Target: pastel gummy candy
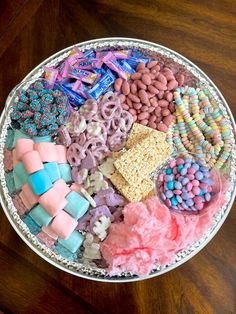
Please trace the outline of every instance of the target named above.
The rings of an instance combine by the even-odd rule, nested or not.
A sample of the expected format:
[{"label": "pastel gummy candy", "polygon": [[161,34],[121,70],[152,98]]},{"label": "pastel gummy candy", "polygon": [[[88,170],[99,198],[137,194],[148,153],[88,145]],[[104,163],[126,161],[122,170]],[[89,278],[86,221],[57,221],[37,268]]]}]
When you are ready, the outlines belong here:
[{"label": "pastel gummy candy", "polygon": [[59,243],[71,252],[74,253],[79,249],[82,244],[84,240],[84,239],[83,235],[78,232],[79,231],[74,230],[71,234],[67,240],[59,238],[58,241]]},{"label": "pastel gummy candy", "polygon": [[57,162],[58,158],[57,150],[56,149],[56,145],[53,143],[43,142],[38,143],[34,144],[34,148],[39,154],[42,161],[43,162]]},{"label": "pastel gummy candy", "polygon": [[34,150],[27,152],[22,156],[22,161],[28,174],[31,174],[40,170],[44,169],[44,167],[39,154],[38,151]]},{"label": "pastel gummy candy", "polygon": [[72,182],[71,169],[70,165],[68,164],[58,164],[61,177],[66,183],[70,183]]},{"label": "pastel gummy candy", "polygon": [[57,163],[55,162],[51,162],[47,163],[44,163],[44,168],[45,170],[48,174],[50,178],[52,183],[53,183],[61,178],[60,171]]},{"label": "pastel gummy candy", "polygon": [[68,203],[67,204],[64,209],[72,216],[77,220],[83,216],[87,211],[89,207],[89,202],[77,193],[73,191],[72,191],[67,195],[66,199]]},{"label": "pastel gummy candy", "polygon": [[21,160],[24,154],[33,150],[33,148],[34,142],[30,139],[18,139],[16,142],[16,158],[19,160]]},{"label": "pastel gummy candy", "polygon": [[61,238],[66,240],[67,239],[68,239],[71,234],[76,227],[78,223],[78,222],[67,213],[63,210],[61,210],[53,220],[50,226],[51,230],[55,233]]},{"label": "pastel gummy candy", "polygon": [[33,208],[29,213],[29,214],[40,227],[43,226],[48,226],[52,219],[52,218],[43,207],[39,204]]},{"label": "pastel gummy candy", "polygon": [[23,184],[27,183],[28,179],[28,175],[24,166],[22,162],[20,162],[16,164],[13,170],[13,174],[16,190],[20,190],[23,185]]},{"label": "pastel gummy candy", "polygon": [[44,170],[40,170],[30,175],[28,179],[28,182],[33,191],[36,195],[41,195],[47,191],[52,187],[52,183],[50,178],[46,171]]}]

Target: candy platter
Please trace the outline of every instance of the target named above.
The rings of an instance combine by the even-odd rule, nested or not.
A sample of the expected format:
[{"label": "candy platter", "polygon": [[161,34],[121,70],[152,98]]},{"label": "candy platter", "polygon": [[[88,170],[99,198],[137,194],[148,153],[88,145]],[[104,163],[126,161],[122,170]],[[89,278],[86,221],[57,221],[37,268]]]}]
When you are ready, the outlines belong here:
[{"label": "candy platter", "polygon": [[[177,253],[173,262],[162,267],[157,264],[148,276],[139,277],[128,272],[123,272],[119,275],[109,276],[105,269],[87,260],[81,261],[80,256],[78,259],[70,260],[62,256],[39,241],[37,237],[31,233],[28,227],[19,216],[10,196],[6,183],[5,174],[3,163],[3,153],[9,125],[11,122],[10,113],[15,93],[15,89],[10,93],[4,110],[1,116],[1,138],[0,147],[1,169],[1,201],[3,209],[10,223],[27,245],[39,255],[53,265],[65,271],[75,275],[89,279],[101,281],[116,282],[134,281],[146,278],[150,278],[164,273],[177,267],[188,260],[196,254],[210,241],[220,228],[227,216],[233,203],[236,191],[236,179],[235,175],[236,151],[234,135],[235,133],[235,123],[229,108],[221,93],[210,79],[195,65],[181,55],[162,46],[153,43],[135,39],[121,38],[110,38],[106,39],[93,40],[76,45],[82,52],[91,49],[96,49],[107,50],[111,48],[120,49],[136,49],[146,52],[147,54],[163,56],[172,60],[185,68],[193,77],[198,82],[198,86],[206,88],[209,92],[222,112],[229,125],[230,134],[232,141],[231,157],[227,164],[227,173],[230,173],[229,180],[229,187],[226,193],[226,201],[214,217],[214,222],[204,235],[185,249]],[[35,68],[24,80],[26,83],[29,78],[31,83],[35,81],[42,76],[45,67],[54,67],[68,56],[73,47],[69,47],[52,56]]]}]

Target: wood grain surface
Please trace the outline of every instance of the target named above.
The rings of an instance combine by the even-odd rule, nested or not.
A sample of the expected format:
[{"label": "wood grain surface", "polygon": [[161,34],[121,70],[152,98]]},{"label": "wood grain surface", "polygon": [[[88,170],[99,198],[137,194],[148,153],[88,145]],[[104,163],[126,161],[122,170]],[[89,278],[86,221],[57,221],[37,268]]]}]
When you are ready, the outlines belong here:
[{"label": "wood grain surface", "polygon": [[[68,0],[0,0],[0,104],[3,109],[6,97],[12,88],[21,81],[28,72],[50,55],[68,46],[86,40],[103,37],[123,36],[144,39],[158,43],[175,50],[190,59],[209,75],[222,92],[235,116],[236,110],[235,84],[236,78],[236,0],[208,0],[194,1],[180,0],[140,1],[106,0],[100,1],[86,0],[82,1]],[[134,283],[118,284],[100,283],[78,278],[63,272],[50,265],[27,247],[15,232],[2,211],[0,211],[0,312],[9,313],[138,313],[148,314],[197,313],[203,314],[210,313],[236,313],[236,203],[233,207],[226,221],[215,237],[199,254],[182,266],[161,276],[148,280]]]}]

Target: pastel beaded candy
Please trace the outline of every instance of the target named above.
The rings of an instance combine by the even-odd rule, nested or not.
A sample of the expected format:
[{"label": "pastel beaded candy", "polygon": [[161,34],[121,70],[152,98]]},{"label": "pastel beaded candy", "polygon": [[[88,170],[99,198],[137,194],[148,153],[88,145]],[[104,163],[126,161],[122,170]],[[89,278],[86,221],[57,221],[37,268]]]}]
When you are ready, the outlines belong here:
[{"label": "pastel beaded candy", "polygon": [[28,152],[31,152],[33,150],[33,146],[34,144],[33,140],[29,139],[21,139],[23,138],[16,140],[16,158],[19,160],[21,160],[23,155]]},{"label": "pastel beaded candy", "polygon": [[22,162],[20,162],[16,164],[13,170],[13,174],[15,186],[16,190],[20,190],[22,186],[26,183],[27,183],[28,179],[28,175],[24,166]]},{"label": "pastel beaded candy", "polygon": [[61,176],[59,168],[57,163],[55,162],[50,162],[48,163],[44,163],[44,168],[45,170],[48,174],[50,178],[52,183],[53,183],[61,178]]},{"label": "pastel beaded candy", "polygon": [[68,203],[67,204],[64,209],[67,212],[77,220],[82,217],[84,216],[84,215],[87,211],[89,207],[89,202],[84,198],[74,191],[72,191],[67,195],[66,199]]},{"label": "pastel beaded candy", "polygon": [[38,143],[35,143],[34,145],[34,149],[39,152],[40,157],[43,163],[44,162],[57,162],[58,160],[58,155],[57,151],[56,146],[54,143],[42,142]]},{"label": "pastel beaded candy", "polygon": [[75,229],[71,234],[68,239],[65,240],[60,238],[58,240],[59,243],[71,252],[74,253],[79,249],[82,244],[84,240],[84,236],[77,231]]},{"label": "pastel beaded candy", "polygon": [[54,186],[51,188],[42,195],[40,196],[39,200],[39,204],[47,211],[49,215],[53,217],[57,215],[67,204],[67,201],[65,197],[61,194],[60,194],[55,186]]},{"label": "pastel beaded candy", "polygon": [[26,207],[29,210],[38,203],[39,197],[36,195],[34,193],[29,185],[27,183],[22,186],[22,190],[19,195],[23,203]]},{"label": "pastel beaded candy", "polygon": [[52,219],[52,218],[43,207],[39,204],[33,208],[29,213],[29,214],[40,227],[43,226],[48,226]]},{"label": "pastel beaded candy", "polygon": [[53,220],[50,226],[50,229],[61,238],[65,240],[69,238],[69,237],[76,227],[78,223],[76,220],[63,210],[58,213],[58,214]]},{"label": "pastel beaded candy", "polygon": [[43,169],[43,170],[38,171],[30,175],[28,179],[28,182],[33,191],[36,195],[41,195],[47,191],[52,187],[52,183],[50,178],[47,172]]},{"label": "pastel beaded candy", "polygon": [[33,150],[26,153],[22,156],[22,161],[28,174],[31,174],[40,170],[44,169],[44,167],[39,154],[38,151],[34,150]]}]

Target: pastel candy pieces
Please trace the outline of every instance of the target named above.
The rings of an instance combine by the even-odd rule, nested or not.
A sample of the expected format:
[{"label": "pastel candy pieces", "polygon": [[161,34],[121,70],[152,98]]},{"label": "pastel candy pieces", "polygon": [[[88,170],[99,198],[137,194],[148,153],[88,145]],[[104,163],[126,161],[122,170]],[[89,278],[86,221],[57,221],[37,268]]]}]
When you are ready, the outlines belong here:
[{"label": "pastel candy pieces", "polygon": [[33,208],[29,213],[29,214],[39,226],[48,226],[52,219],[52,218],[43,207],[39,204]]},{"label": "pastel candy pieces", "polygon": [[44,163],[44,168],[45,170],[48,174],[52,182],[53,183],[59,179],[61,178],[61,177],[58,165],[56,162],[51,162],[47,163]]},{"label": "pastel candy pieces", "polygon": [[52,184],[51,180],[49,176],[45,170],[40,170],[30,175],[28,179],[28,182],[33,191],[36,195],[40,195],[44,193],[49,190],[52,186]]},{"label": "pastel candy pieces", "polygon": [[20,162],[16,164],[13,170],[13,174],[16,190],[20,190],[23,185],[23,184],[27,183],[28,179],[28,175],[24,166],[22,162]]},{"label": "pastel candy pieces", "polygon": [[16,158],[19,160],[21,160],[23,155],[28,152],[32,151],[33,149],[34,142],[30,139],[26,139],[22,138],[23,139],[18,139],[16,142]]},{"label": "pastel candy pieces", "polygon": [[65,164],[67,163],[66,152],[66,147],[63,145],[56,145],[56,148],[58,156],[58,164]]},{"label": "pastel candy pieces", "polygon": [[68,239],[64,240],[59,238],[58,241],[59,243],[71,252],[74,253],[77,251],[82,244],[84,240],[84,239],[83,235],[78,232],[79,231],[74,230],[71,234]]},{"label": "pastel candy pieces", "polygon": [[53,186],[58,192],[61,196],[66,197],[66,195],[70,193],[71,190],[70,189],[63,179],[60,179],[56,181]]},{"label": "pastel candy pieces", "polygon": [[57,162],[58,158],[58,154],[56,149],[56,145],[53,143],[43,142],[38,143],[34,144],[34,149],[38,151],[42,162]]},{"label": "pastel candy pieces", "polygon": [[22,157],[22,161],[28,174],[31,174],[38,171],[43,169],[44,168],[39,153],[35,150],[25,153]]},{"label": "pastel candy pieces", "polygon": [[14,179],[13,172],[7,172],[9,173],[5,173],[6,184],[10,195],[14,193],[15,191],[16,193],[16,189]]},{"label": "pastel candy pieces", "polygon": [[31,139],[29,138],[31,137],[26,134],[17,129],[16,129],[14,133],[14,136],[13,145],[11,146],[15,147],[16,145],[17,140],[20,139]]},{"label": "pastel candy pieces", "polygon": [[29,210],[38,203],[39,197],[36,195],[34,193],[28,184],[27,183],[22,186],[22,190],[19,195],[23,203],[28,210]]},{"label": "pastel candy pieces", "polygon": [[63,195],[58,192],[57,187],[56,189],[54,185],[52,188],[51,188],[40,197],[39,200],[40,205],[47,211],[49,215],[53,217],[57,215],[67,204],[67,201]]},{"label": "pastel candy pieces", "polygon": [[67,213],[63,210],[53,219],[53,220],[49,228],[61,238],[66,240],[67,239],[68,239],[71,234],[76,227],[78,223],[75,219],[74,219]]},{"label": "pastel candy pieces", "polygon": [[70,165],[68,164],[59,164],[59,168],[61,176],[61,177],[66,183],[70,183],[72,182],[71,169]]},{"label": "pastel candy pieces", "polygon": [[89,207],[89,202],[84,198],[77,193],[73,191],[72,191],[67,195],[66,199],[68,202],[64,209],[72,216],[77,220],[83,216],[87,211]]}]

